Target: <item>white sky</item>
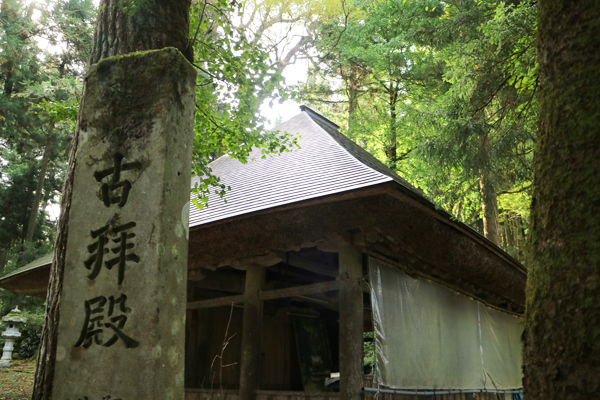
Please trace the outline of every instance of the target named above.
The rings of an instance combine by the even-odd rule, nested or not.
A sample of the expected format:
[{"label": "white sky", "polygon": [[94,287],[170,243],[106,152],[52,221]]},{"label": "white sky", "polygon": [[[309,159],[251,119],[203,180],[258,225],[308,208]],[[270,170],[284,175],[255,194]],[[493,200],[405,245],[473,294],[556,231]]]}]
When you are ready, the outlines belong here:
[{"label": "white sky", "polygon": [[[268,102],[265,102],[260,108],[261,115],[269,120],[268,128],[272,128],[278,119],[282,122],[284,122],[300,112],[299,106],[302,104],[294,101],[290,101],[288,100],[281,104],[274,102],[272,108],[269,107]],[[287,85],[294,85],[306,81],[308,69],[308,60],[299,60],[294,64],[287,66],[283,73]]]},{"label": "white sky", "polygon": [[[267,100],[260,108],[260,114],[268,120],[267,128],[272,128],[279,122],[283,122],[298,114],[300,111],[299,106],[302,104],[289,100],[282,103],[274,102],[270,108]],[[295,85],[306,80],[308,68],[308,60],[299,60],[294,64],[288,65],[283,73],[284,78],[287,85]],[[63,50],[64,44],[60,41],[56,44],[51,44],[47,39],[38,36],[36,39],[39,47],[51,53],[56,53]],[[58,219],[60,212],[60,207],[57,203],[48,206],[46,210],[49,214],[50,219]],[[33,16],[34,20],[40,17],[40,12],[35,10]],[[95,0],[94,4],[99,5],[99,0]]]},{"label": "white sky", "polygon": [[[281,104],[274,102],[272,109],[266,101],[260,108],[260,112],[263,117],[267,118],[269,122],[266,128],[272,128],[277,121],[284,121],[292,117],[300,112],[299,107],[300,104],[293,101],[286,101]],[[287,85],[293,85],[306,81],[309,64],[307,60],[299,60],[294,64],[288,65],[283,73]],[[51,53],[57,53],[64,50],[64,43],[59,41],[53,45],[45,38],[38,36],[36,38],[39,47]],[[303,34],[304,29],[300,27],[295,27],[290,31],[284,29],[277,33],[290,35],[293,37],[299,37]],[[41,15],[40,10],[34,10],[33,16],[33,20],[38,19]],[[94,0],[95,5],[97,8],[101,0]],[[281,42],[281,52],[285,43]],[[37,3],[38,0],[31,0]]]}]

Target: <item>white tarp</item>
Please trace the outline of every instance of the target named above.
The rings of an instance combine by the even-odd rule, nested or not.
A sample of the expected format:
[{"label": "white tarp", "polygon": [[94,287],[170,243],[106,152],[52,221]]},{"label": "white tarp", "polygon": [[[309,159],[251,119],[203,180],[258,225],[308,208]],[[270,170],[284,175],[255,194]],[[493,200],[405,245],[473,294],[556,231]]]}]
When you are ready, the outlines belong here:
[{"label": "white tarp", "polygon": [[375,370],[376,378],[379,384],[397,389],[513,389],[522,387],[521,360],[521,344],[522,322],[520,318],[495,310],[447,288],[423,279],[413,279],[396,267],[371,257],[370,264],[371,293],[377,356]]}]

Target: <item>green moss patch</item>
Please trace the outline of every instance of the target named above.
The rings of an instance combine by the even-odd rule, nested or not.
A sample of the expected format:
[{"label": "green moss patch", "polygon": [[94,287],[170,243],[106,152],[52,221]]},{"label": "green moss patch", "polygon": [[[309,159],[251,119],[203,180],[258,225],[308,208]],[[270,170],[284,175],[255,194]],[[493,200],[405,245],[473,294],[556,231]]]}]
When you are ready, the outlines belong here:
[{"label": "green moss patch", "polygon": [[0,400],[28,400],[31,398],[36,364],[36,360],[16,360],[12,362],[16,365],[10,368],[0,368]]}]

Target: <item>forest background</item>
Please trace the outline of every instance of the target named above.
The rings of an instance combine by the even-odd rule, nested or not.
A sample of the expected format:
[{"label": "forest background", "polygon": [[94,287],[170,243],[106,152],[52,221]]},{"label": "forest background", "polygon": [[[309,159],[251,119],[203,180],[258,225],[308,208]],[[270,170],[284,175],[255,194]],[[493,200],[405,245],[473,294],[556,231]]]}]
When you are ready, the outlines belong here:
[{"label": "forest background", "polygon": [[[245,162],[251,146],[261,147],[265,157],[296,148],[293,134],[268,130],[269,123],[259,110],[275,102],[297,101],[307,104],[341,126],[341,131],[412,183],[437,204],[523,262],[529,218],[536,114],[536,2],[530,1],[452,0],[448,1],[392,0],[250,0],[245,2],[195,1],[191,10],[190,41],[198,71],[194,155],[194,173],[204,178],[194,190],[197,207],[207,206],[207,191],[215,191],[226,198],[228,189],[211,173],[208,163],[224,153]],[[86,66],[89,58],[97,5],[89,0],[53,0],[41,1],[3,0],[0,15],[0,275],[4,275],[51,251],[56,233],[57,210]],[[42,321],[43,301],[0,290],[0,316],[17,304],[27,311],[31,321],[19,350],[25,357],[34,353]],[[300,60],[308,67],[305,83],[286,83],[285,73]],[[134,12],[146,3],[137,1],[125,3]]]}]

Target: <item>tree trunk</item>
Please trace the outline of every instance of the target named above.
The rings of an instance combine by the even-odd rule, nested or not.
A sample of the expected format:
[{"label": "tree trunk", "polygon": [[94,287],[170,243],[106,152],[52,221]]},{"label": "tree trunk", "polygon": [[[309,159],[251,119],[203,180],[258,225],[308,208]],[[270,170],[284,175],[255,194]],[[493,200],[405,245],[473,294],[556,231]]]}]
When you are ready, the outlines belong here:
[{"label": "tree trunk", "polygon": [[358,107],[358,100],[359,92],[357,83],[354,80],[350,79],[348,83],[349,84],[348,91],[348,118],[347,127],[348,131],[352,131],[356,124],[356,117],[354,114]]},{"label": "tree trunk", "polygon": [[[122,11],[118,2],[114,0],[102,0],[94,36],[94,43],[90,64],[96,63],[103,58],[139,51],[144,51],[172,46],[182,52],[189,60],[192,56],[191,46],[188,48],[189,15],[190,0],[165,0],[145,1],[133,16]],[[52,399],[52,393],[58,331],[59,312],[68,230],[69,215],[73,186],[74,172],[76,168],[75,162],[79,140],[80,125],[85,122],[78,117],[61,202],[61,217],[59,223],[47,295],[45,322],[41,340],[32,398],[38,400]],[[85,83],[81,103],[85,103]]]},{"label": "tree trunk", "polygon": [[597,109],[600,104],[600,34],[600,1],[540,0],[538,6],[539,113],[537,150],[534,161],[534,178],[529,249],[526,316],[524,339],[524,395],[529,400],[600,399],[600,314],[597,309],[600,301],[600,113]]},{"label": "tree trunk", "polygon": [[0,249],[0,276],[4,275],[4,271],[8,257],[8,250],[7,248],[4,248]]},{"label": "tree trunk", "polygon": [[484,236],[493,243],[500,247],[501,247],[501,242],[499,218],[497,200],[497,195],[493,186],[489,181],[482,170],[480,170],[480,176],[479,180],[481,200],[482,215]]},{"label": "tree trunk", "polygon": [[[18,35],[14,34],[15,30],[12,28],[16,23],[18,15],[21,10],[15,8],[16,4],[3,1],[0,10],[0,20],[5,31],[6,32],[11,32],[14,40],[15,37],[21,39]],[[13,91],[15,74],[15,63],[14,58],[18,57],[18,54],[12,54],[4,55],[4,61],[1,66],[2,71],[5,76],[4,80],[3,91],[4,96],[11,97]]]},{"label": "tree trunk", "polygon": [[[497,199],[497,194],[493,185],[489,178],[489,167],[482,161],[484,165],[480,165],[479,172],[479,181],[481,201],[481,207],[483,224],[484,236],[499,247],[501,247],[501,239]],[[479,137],[479,153],[482,160],[488,160],[491,149],[488,134],[481,134]]]},{"label": "tree trunk", "polygon": [[37,216],[41,199],[41,195],[45,179],[50,156],[50,151],[53,140],[54,121],[51,121],[49,125],[45,147],[40,168],[36,190],[32,206],[25,240],[28,242],[33,242],[33,236],[36,224]]},{"label": "tree trunk", "polygon": [[188,42],[190,0],[147,0],[139,2],[139,9],[133,14],[122,9],[123,2],[119,0],[103,0],[98,15],[90,60],[90,64],[95,64],[101,59],[113,56],[168,47],[176,47],[191,62],[193,62],[192,46]]},{"label": "tree trunk", "polygon": [[385,150],[387,161],[389,167],[395,170],[396,169],[397,159],[397,115],[396,106],[398,98],[398,91],[395,89],[393,83],[390,86],[389,100],[390,114],[390,134],[389,138],[388,145]]}]

